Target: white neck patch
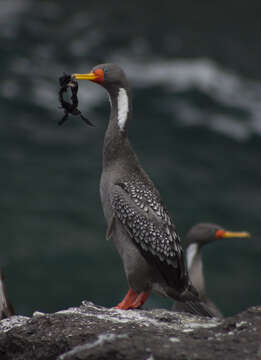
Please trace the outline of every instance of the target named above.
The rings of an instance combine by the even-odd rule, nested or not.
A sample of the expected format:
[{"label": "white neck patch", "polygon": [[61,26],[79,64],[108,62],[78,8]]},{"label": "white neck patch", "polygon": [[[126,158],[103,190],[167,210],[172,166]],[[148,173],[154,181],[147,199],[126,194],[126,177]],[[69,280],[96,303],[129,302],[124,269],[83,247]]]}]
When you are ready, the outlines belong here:
[{"label": "white neck patch", "polygon": [[126,91],[124,88],[120,88],[118,94],[118,117],[118,124],[121,131],[123,130],[127,119],[129,108],[128,96]]},{"label": "white neck patch", "polygon": [[191,267],[196,254],[198,251],[198,244],[194,243],[193,243],[189,245],[186,251],[186,255],[187,263],[188,270],[190,270]]}]

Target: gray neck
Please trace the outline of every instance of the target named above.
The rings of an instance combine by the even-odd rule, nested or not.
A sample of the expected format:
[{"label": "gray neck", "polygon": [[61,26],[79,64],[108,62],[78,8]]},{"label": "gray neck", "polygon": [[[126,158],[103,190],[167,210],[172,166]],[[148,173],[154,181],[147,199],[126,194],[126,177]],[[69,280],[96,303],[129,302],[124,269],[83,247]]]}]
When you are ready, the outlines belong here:
[{"label": "gray neck", "polygon": [[203,272],[203,266],[201,257],[201,253],[199,245],[196,243],[192,243],[187,247],[186,252],[186,254],[187,264],[189,276],[192,282],[192,283],[199,293],[201,295],[205,295],[205,288]]},{"label": "gray neck", "polygon": [[103,166],[107,166],[114,160],[127,155],[126,152],[134,155],[127,138],[127,126],[128,122],[132,115],[132,103],[130,91],[127,87],[114,87],[109,89],[108,91],[111,108],[109,123],[106,132],[104,140],[103,162]]}]

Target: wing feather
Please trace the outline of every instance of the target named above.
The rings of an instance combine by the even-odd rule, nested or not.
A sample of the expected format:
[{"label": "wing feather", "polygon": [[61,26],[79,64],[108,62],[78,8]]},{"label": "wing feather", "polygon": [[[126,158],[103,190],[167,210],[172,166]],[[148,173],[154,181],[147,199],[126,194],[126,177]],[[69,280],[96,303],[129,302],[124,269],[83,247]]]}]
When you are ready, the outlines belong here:
[{"label": "wing feather", "polygon": [[144,257],[151,263],[157,266],[160,271],[170,285],[177,284],[177,280],[187,279],[187,272],[184,261],[183,252],[179,237],[167,211],[162,202],[158,193],[147,184],[141,181],[132,181],[130,182],[120,182],[115,185],[112,192],[112,207],[115,215],[130,235],[135,244],[139,247]]}]

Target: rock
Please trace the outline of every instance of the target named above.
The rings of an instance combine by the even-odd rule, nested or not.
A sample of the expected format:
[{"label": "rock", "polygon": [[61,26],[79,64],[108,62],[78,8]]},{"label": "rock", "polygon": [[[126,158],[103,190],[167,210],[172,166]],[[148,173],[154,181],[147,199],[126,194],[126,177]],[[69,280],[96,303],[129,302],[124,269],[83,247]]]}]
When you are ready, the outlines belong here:
[{"label": "rock", "polygon": [[8,360],[63,360],[128,359],[161,360],[168,359],[183,360],[188,359],[195,360],[212,359],[233,360],[244,359],[248,360],[261,359],[261,307],[253,307],[235,316],[224,320],[204,318],[183,313],[176,313],[162,309],[146,310],[132,310],[128,311],[104,308],[88,302],[84,302],[79,308],[72,308],[52,314],[35,313],[32,318],[17,316],[2,320],[0,324],[0,360]]}]

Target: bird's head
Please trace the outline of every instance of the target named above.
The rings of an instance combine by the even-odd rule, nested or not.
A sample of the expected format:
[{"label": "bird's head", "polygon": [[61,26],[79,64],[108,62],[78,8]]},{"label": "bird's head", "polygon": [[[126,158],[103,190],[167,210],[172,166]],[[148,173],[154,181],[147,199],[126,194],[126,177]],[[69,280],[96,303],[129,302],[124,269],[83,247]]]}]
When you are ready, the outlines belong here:
[{"label": "bird's head", "polygon": [[203,223],[201,223],[194,226],[190,229],[186,235],[184,240],[186,248],[187,247],[192,243],[196,243],[200,246],[202,246],[208,243],[219,239],[234,238],[249,238],[250,234],[247,232],[236,232],[228,231],[224,229],[220,226],[215,224]]},{"label": "bird's head", "polygon": [[127,88],[128,86],[127,80],[124,72],[119,66],[115,64],[108,63],[104,64],[96,65],[89,73],[83,74],[73,74],[72,76],[77,80],[88,80],[97,83],[101,85],[109,91],[115,88]]}]

